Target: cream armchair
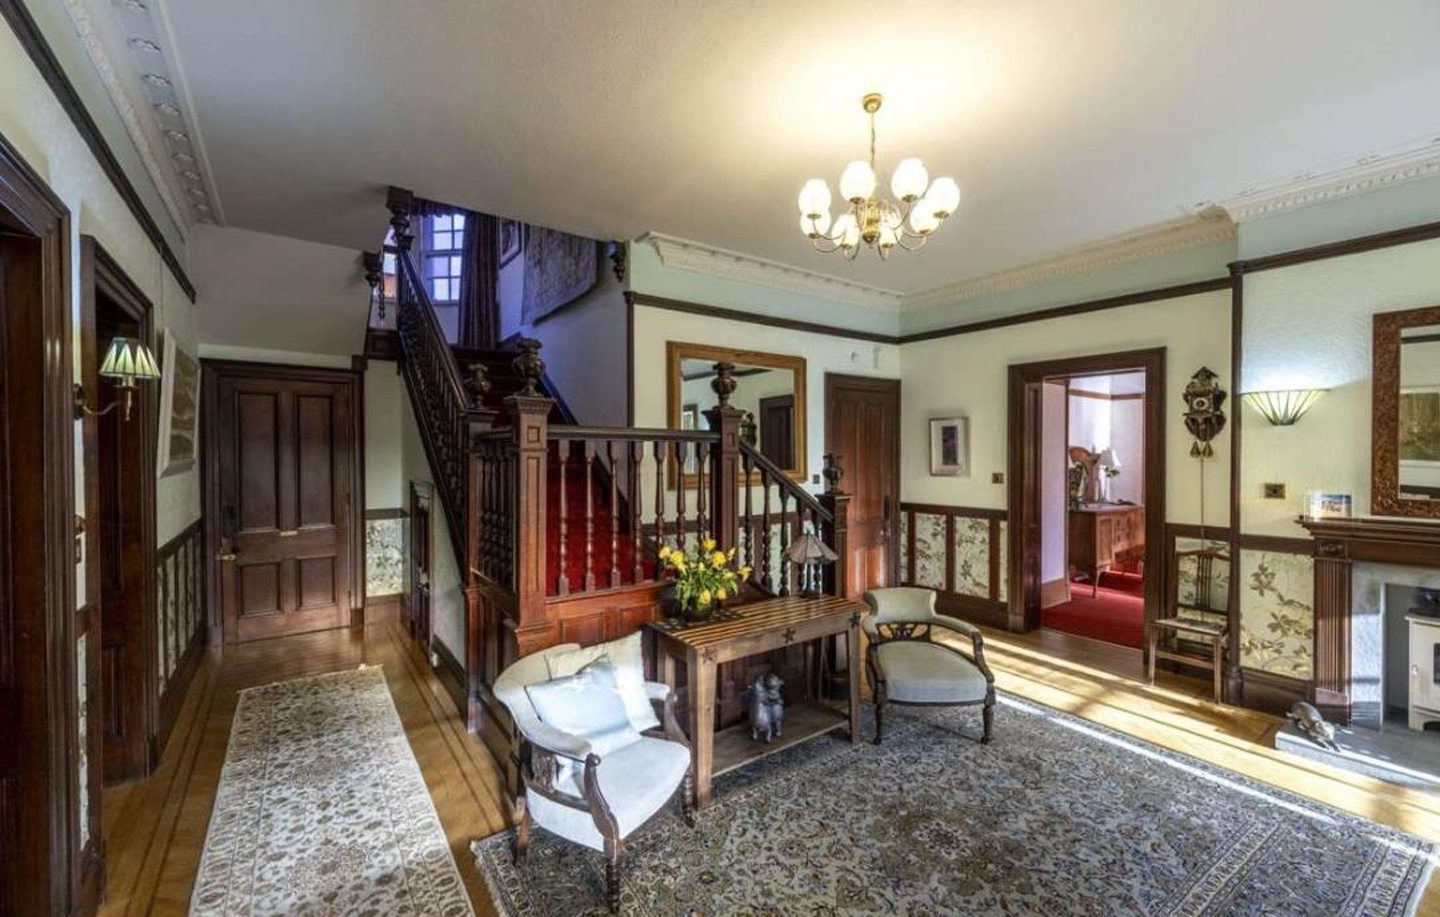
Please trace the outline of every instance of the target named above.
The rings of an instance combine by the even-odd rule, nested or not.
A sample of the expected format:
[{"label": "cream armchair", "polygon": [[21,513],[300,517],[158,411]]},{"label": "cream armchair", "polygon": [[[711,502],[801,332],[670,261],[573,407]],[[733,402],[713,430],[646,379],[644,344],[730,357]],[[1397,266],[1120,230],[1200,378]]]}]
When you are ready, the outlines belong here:
[{"label": "cream armchair", "polygon": [[[935,612],[936,592],[911,586],[871,590],[863,596],[872,613],[862,623],[869,639],[866,663],[874,697],[875,717],[875,745],[882,741],[883,712],[887,703],[914,705],[982,705],[983,743],[988,744],[992,738],[995,699],[994,678],[983,657],[983,637],[978,628],[956,618],[940,615]],[[969,652],[938,641],[948,633],[970,640]]]},{"label": "cream armchair", "polygon": [[[660,706],[659,736],[653,728],[601,756],[585,737],[556,728],[541,719],[526,689],[551,680],[551,659],[582,650],[576,643],[552,647],[516,661],[495,680],[494,693],[512,715],[519,740],[518,755],[523,786],[516,800],[517,833],[512,850],[517,864],[524,862],[534,824],[573,842],[606,855],[607,902],[611,913],[618,911],[624,840],[656,814],[679,790],[681,815],[694,826],[692,751],[675,717],[675,696],[665,684],[644,682],[644,690],[651,704]],[[635,656],[638,665],[638,640]]]}]

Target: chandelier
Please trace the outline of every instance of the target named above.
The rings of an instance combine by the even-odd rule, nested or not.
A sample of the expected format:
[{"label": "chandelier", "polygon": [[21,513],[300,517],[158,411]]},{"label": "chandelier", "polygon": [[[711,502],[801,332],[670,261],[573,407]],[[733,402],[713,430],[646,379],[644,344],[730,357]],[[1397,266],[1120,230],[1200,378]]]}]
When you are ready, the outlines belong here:
[{"label": "chandelier", "polygon": [[831,221],[832,194],[825,180],[813,177],[804,184],[798,198],[801,231],[819,252],[839,252],[848,260],[855,260],[862,242],[874,249],[884,261],[896,246],[912,251],[918,250],[960,204],[960,188],[952,177],[939,177],[932,182],[920,158],[903,159],[892,174],[890,188],[896,202],[878,195],[875,168],[875,116],[884,100],[878,92],[863,96],[862,105],[870,120],[869,160],[854,160],[846,166],[839,180],[839,190],[847,208]]}]

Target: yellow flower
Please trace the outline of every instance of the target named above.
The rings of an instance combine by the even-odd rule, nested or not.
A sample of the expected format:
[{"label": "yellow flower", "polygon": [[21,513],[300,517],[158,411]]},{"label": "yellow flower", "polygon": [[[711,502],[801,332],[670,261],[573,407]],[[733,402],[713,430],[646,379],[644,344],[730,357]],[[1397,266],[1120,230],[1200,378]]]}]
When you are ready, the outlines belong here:
[{"label": "yellow flower", "polygon": [[700,606],[708,606],[712,600],[712,595],[710,590],[706,589],[701,591],[697,598],[697,601]]},{"label": "yellow flower", "polygon": [[747,579],[751,576],[752,568],[749,566],[743,566],[738,570],[739,577],[743,580]]},{"label": "yellow flower", "polygon": [[661,561],[668,561],[670,557],[671,549],[669,546],[662,546],[659,551],[658,556]]},{"label": "yellow flower", "polygon": [[711,562],[717,569],[725,566],[727,559],[725,553],[716,550],[711,556]]},{"label": "yellow flower", "polygon": [[727,557],[733,560],[736,554],[736,548],[732,547],[728,552]]},{"label": "yellow flower", "polygon": [[708,552],[714,550],[716,546],[716,541],[712,538],[707,538],[702,541],[703,550]]},{"label": "yellow flower", "polygon": [[724,601],[727,597],[727,593],[725,589],[718,589],[715,596],[717,600]]}]

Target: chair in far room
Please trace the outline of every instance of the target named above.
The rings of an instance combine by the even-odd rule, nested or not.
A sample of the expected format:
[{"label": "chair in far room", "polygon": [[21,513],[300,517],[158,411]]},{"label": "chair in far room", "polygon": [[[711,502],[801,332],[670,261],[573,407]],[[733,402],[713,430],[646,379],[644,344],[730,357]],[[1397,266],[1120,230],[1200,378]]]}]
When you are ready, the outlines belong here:
[{"label": "chair in far room", "polygon": [[[991,742],[995,700],[994,677],[984,658],[981,630],[959,619],[938,614],[935,610],[936,593],[928,588],[898,587],[871,590],[863,598],[873,612],[862,621],[869,640],[866,664],[874,696],[875,718],[875,744],[882,742],[884,709],[888,703],[929,706],[982,706],[983,744]],[[970,640],[969,652],[940,641],[948,633]]]}]

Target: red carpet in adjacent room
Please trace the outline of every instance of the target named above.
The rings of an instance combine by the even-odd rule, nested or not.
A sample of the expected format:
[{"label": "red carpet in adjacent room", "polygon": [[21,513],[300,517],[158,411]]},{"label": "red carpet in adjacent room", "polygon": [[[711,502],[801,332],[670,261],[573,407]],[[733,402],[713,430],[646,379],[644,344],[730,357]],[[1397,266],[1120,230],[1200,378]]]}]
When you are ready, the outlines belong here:
[{"label": "red carpet in adjacent room", "polygon": [[1094,597],[1088,584],[1072,583],[1070,600],[1042,610],[1042,626],[1077,635],[1138,648],[1144,645],[1144,605],[1141,593],[1144,581],[1136,574],[1106,573],[1101,575],[1101,584]]}]

